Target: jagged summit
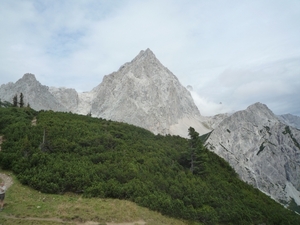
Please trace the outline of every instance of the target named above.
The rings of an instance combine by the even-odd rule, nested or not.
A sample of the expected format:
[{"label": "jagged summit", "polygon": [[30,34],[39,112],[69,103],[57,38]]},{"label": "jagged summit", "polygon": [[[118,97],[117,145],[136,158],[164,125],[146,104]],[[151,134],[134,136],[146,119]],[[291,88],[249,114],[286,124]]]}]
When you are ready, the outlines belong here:
[{"label": "jagged summit", "polygon": [[259,102],[257,102],[253,104],[249,106],[248,106],[246,110],[248,111],[259,112],[257,111],[262,111],[266,113],[270,114],[271,117],[275,116],[273,112],[267,107],[268,106],[264,104]]},{"label": "jagged summit", "polygon": [[246,112],[250,115],[251,114],[255,115],[255,117],[260,119],[263,118],[265,122],[267,122],[274,121],[272,122],[278,121],[277,117],[276,116],[266,105],[259,102],[258,102],[246,107],[248,108],[244,111]]},{"label": "jagged summit", "polygon": [[145,50],[141,50],[139,54],[132,60],[132,62],[140,60],[153,61],[159,61],[156,57],[154,53],[148,48]]},{"label": "jagged summit", "polygon": [[36,81],[36,78],[34,74],[30,73],[25,73],[21,79],[22,80],[29,80]]},{"label": "jagged summit", "polygon": [[29,90],[32,87],[37,86],[41,86],[41,83],[38,81],[37,80],[34,74],[29,73],[25,73],[27,74],[24,74],[22,78],[17,81],[16,83],[17,87],[19,85],[25,85]]},{"label": "jagged summit", "polygon": [[265,104],[258,102],[257,102],[253,104],[248,106],[246,110],[252,110],[261,109],[265,109],[269,110],[267,106]]},{"label": "jagged summit", "polygon": [[229,124],[234,123],[237,121],[241,121],[249,123],[250,125],[254,124],[260,127],[273,125],[274,124],[279,122],[278,118],[277,117],[266,105],[259,102],[258,102],[249,106],[244,110],[238,111],[223,120],[220,124],[220,125],[225,124]]},{"label": "jagged summit", "polygon": [[[156,57],[154,53],[153,53],[149,48],[144,51],[145,50],[141,50],[139,54],[132,60],[128,62],[121,66],[118,72],[121,71],[122,74],[126,74],[130,71],[132,71],[132,74],[136,77],[141,78],[142,76],[151,77],[160,75],[160,71],[166,71],[169,76],[172,76],[172,79],[177,79],[177,77],[170,71],[165,67],[163,65]],[[103,77],[106,78],[107,76]]]}]

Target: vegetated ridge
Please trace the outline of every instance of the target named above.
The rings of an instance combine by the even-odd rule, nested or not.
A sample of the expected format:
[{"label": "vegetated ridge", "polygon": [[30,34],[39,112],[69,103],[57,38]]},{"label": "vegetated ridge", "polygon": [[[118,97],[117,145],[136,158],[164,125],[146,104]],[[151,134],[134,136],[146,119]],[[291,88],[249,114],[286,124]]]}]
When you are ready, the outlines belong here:
[{"label": "vegetated ridge", "polygon": [[[0,109],[0,133],[5,137],[0,154],[0,164],[3,169],[12,170],[23,184],[46,193],[56,193],[75,192],[87,197],[111,198],[126,199],[166,215],[191,221],[211,224],[298,224],[299,216],[287,209],[256,189],[240,180],[235,172],[226,161],[204,147],[197,132],[191,127],[188,132],[190,139],[167,135],[155,135],[149,131],[129,124],[68,113],[48,111],[35,111],[27,107],[21,108],[9,107]],[[38,119],[34,127],[31,123],[34,118]]]}]

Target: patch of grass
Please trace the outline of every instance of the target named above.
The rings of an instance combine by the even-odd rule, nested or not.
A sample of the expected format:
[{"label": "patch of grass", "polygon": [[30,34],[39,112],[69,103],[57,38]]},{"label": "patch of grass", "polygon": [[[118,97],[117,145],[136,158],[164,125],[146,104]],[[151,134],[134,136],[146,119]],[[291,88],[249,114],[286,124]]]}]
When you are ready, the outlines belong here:
[{"label": "patch of grass", "polygon": [[[13,175],[14,183],[7,191],[5,202],[5,209],[0,214],[0,225],[13,225],[17,224],[28,225],[45,225],[78,224],[83,224],[88,221],[92,221],[100,224],[104,224],[112,222],[119,223],[128,222],[132,222],[141,220],[145,221],[147,225],[160,225],[162,224],[185,225],[189,223],[164,216],[158,213],[139,206],[129,201],[115,199],[83,198],[82,195],[70,193],[62,195],[47,194],[41,193],[26,186],[21,185],[17,179]],[[8,173],[6,172],[0,171],[2,173]],[[31,218],[30,221],[26,219]]]}]

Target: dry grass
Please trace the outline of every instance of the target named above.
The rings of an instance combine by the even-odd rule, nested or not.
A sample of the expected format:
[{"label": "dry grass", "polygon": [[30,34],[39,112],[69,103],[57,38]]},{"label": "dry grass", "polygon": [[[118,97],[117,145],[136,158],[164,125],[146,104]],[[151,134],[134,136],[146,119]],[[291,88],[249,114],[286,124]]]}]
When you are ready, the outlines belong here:
[{"label": "dry grass", "polygon": [[[4,211],[0,212],[0,225],[11,225],[16,224],[33,225],[37,224],[42,225],[82,224],[83,225],[111,225],[115,224],[126,225],[142,224],[149,225],[172,225],[185,225],[189,224],[186,222],[163,216],[159,213],[151,211],[146,208],[141,207],[129,201],[113,199],[84,198],[80,195],[69,193],[62,195],[58,195],[44,194],[22,185],[12,176],[14,179],[14,183],[7,191]],[[3,173],[8,173],[6,172],[0,171]]]}]

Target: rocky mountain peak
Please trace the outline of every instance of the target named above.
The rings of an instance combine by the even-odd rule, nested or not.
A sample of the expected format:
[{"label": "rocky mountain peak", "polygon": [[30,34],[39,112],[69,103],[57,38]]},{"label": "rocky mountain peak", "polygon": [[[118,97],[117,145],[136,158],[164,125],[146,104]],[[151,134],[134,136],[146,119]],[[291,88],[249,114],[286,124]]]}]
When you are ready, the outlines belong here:
[{"label": "rocky mountain peak", "polygon": [[246,111],[253,113],[264,114],[263,116],[272,119],[276,118],[276,116],[266,105],[259,102],[255,103],[247,107]]},{"label": "rocky mountain peak", "polygon": [[16,82],[16,85],[26,85],[27,88],[31,86],[41,85],[39,81],[37,81],[35,75],[30,73],[27,73],[23,75],[23,77]]},{"label": "rocky mountain peak", "polygon": [[259,127],[270,126],[274,124],[279,122],[278,118],[277,117],[266,105],[259,102],[257,102],[247,107],[247,109],[236,112],[230,116],[224,119],[220,124],[220,125],[224,124],[224,125],[228,124],[229,126],[232,124],[237,124],[241,122],[249,124],[246,126],[255,126]]},{"label": "rocky mountain peak", "polygon": [[[145,50],[141,50],[139,54],[129,63],[124,64],[125,66],[138,67],[142,68],[145,70],[152,70],[152,75],[155,75],[155,73],[153,73],[153,71],[158,70],[167,70],[156,57],[154,53],[149,49],[149,48]],[[143,74],[149,75],[149,73],[145,73]]]},{"label": "rocky mountain peak", "polygon": [[22,80],[24,80],[37,81],[35,75],[30,73],[26,73],[26,75],[25,73],[21,79]]},{"label": "rocky mountain peak", "polygon": [[[150,49],[141,52],[130,62],[123,65],[118,71],[104,77],[102,83],[95,88],[96,95],[92,105],[92,115],[97,117],[108,118],[118,121],[127,122],[148,129],[155,133],[167,134],[168,133],[179,134],[174,130],[182,129],[187,134],[188,126],[194,126],[197,131],[202,134],[211,130],[201,125],[200,119],[201,115],[192,98],[189,91],[181,85],[179,81],[173,73],[163,66]],[[176,127],[180,123],[185,124],[183,127]]]},{"label": "rocky mountain peak", "polygon": [[145,50],[141,50],[140,53],[132,60],[134,61],[138,59],[150,60],[151,59],[157,59],[154,53],[148,48]]}]

